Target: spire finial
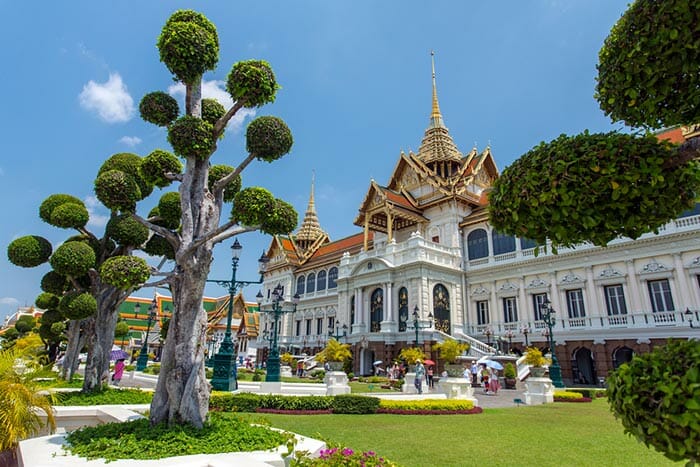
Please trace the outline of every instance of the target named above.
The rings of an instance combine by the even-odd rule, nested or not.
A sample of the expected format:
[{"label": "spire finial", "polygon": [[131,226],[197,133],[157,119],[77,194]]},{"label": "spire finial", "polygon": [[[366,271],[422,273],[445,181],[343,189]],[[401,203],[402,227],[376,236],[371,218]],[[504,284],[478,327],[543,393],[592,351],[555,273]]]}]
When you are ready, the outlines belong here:
[{"label": "spire finial", "polygon": [[435,53],[431,50],[432,79],[432,105],[431,120],[435,124],[438,120],[443,120],[440,112],[438,100],[437,95],[436,81],[435,64],[434,57]]},{"label": "spire finial", "polygon": [[315,186],[315,169],[312,169],[311,192],[310,190],[309,209],[315,210],[314,188]]},{"label": "spire finial", "polygon": [[310,242],[314,241],[320,236],[325,234],[320,226],[315,208],[315,197],[314,193],[315,189],[315,170],[312,170],[312,174],[311,187],[308,205],[302,224],[299,229],[297,236],[297,240],[301,242]]}]

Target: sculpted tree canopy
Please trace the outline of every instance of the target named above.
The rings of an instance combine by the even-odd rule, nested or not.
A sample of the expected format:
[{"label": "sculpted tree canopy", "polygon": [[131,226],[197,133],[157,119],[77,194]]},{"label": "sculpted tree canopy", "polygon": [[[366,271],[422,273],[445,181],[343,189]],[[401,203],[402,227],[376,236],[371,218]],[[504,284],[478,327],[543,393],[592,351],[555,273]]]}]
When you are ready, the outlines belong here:
[{"label": "sculpted tree canopy", "polygon": [[[500,231],[534,240],[543,246],[549,239],[556,252],[556,246],[569,246],[588,241],[601,246],[620,236],[635,238],[646,232],[655,231],[693,205],[700,193],[699,138],[694,137],[679,147],[658,141],[654,136],[621,135],[616,133],[592,134],[586,132],[575,136],[563,135],[548,143],[541,143],[509,166],[495,183],[489,197],[489,212],[492,225]],[[615,26],[601,49],[596,97],[607,114],[630,125],[652,128],[700,122],[700,35],[698,29],[700,14],[696,2],[689,0],[636,0]]]}]

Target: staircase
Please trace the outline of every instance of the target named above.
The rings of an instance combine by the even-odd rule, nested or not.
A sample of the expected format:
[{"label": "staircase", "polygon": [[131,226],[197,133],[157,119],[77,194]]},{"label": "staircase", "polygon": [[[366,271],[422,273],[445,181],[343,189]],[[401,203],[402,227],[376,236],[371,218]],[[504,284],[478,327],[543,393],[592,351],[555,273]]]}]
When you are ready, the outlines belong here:
[{"label": "staircase", "polygon": [[456,333],[453,337],[439,331],[435,332],[443,337],[443,340],[447,338],[455,338],[460,341],[470,344],[470,349],[468,355],[473,357],[478,358],[488,355],[493,355],[497,354],[497,349],[484,343],[481,341],[465,334],[461,333]]}]

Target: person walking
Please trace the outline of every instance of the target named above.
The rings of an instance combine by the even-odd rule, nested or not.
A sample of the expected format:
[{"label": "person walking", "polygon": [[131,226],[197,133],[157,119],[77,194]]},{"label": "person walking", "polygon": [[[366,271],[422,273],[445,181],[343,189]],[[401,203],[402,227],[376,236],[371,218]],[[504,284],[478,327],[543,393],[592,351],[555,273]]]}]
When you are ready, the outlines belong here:
[{"label": "person walking", "polygon": [[476,361],[473,361],[471,367],[472,382],[472,386],[476,387],[478,384],[478,375],[479,369],[478,365]]},{"label": "person walking", "polygon": [[428,367],[426,374],[427,384],[429,389],[434,389],[434,368],[432,365]]},{"label": "person walking", "polygon": [[119,386],[121,379],[122,379],[125,366],[125,360],[123,359],[119,359],[115,364],[114,369],[114,373],[112,376],[112,381],[115,386]]},{"label": "person walking", "polygon": [[426,371],[424,366],[421,360],[417,360],[416,363],[415,373],[414,384],[419,394],[422,394],[422,384]]}]

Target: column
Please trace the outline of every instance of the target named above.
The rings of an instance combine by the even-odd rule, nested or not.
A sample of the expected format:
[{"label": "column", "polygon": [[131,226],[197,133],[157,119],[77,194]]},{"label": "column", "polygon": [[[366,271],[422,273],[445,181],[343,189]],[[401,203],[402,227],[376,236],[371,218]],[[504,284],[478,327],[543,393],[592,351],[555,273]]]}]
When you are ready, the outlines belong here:
[{"label": "column", "polygon": [[675,290],[680,293],[676,296],[680,299],[680,303],[674,300],[675,308],[682,312],[687,308],[698,308],[697,304],[693,303],[693,298],[690,293],[691,288],[688,284],[685,270],[683,265],[681,256],[678,252],[673,255],[674,265],[674,276],[676,284]]},{"label": "column", "polygon": [[517,304],[518,310],[518,321],[522,323],[522,322],[526,322],[526,323],[530,321],[527,296],[525,290],[525,278],[520,276],[519,283],[519,289],[518,293],[519,299],[519,303]]},{"label": "column", "polygon": [[631,308],[628,312],[644,312],[644,308],[641,301],[641,294],[639,289],[639,285],[637,279],[636,273],[634,269],[634,261],[630,260],[625,260],[627,271],[628,277],[629,297],[630,295]]},{"label": "column", "polygon": [[391,243],[393,236],[393,216],[390,210],[388,208],[386,213],[387,219],[387,243]]},{"label": "column", "polygon": [[586,285],[585,289],[587,297],[592,309],[595,310],[595,314],[587,314],[592,317],[594,316],[598,317],[606,315],[606,311],[600,302],[599,295],[593,274],[593,269],[590,265],[585,268],[586,278]]},{"label": "column", "polygon": [[364,244],[363,250],[366,251],[368,250],[368,244],[369,224],[369,215],[366,211],[365,215],[364,230]]}]

